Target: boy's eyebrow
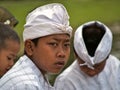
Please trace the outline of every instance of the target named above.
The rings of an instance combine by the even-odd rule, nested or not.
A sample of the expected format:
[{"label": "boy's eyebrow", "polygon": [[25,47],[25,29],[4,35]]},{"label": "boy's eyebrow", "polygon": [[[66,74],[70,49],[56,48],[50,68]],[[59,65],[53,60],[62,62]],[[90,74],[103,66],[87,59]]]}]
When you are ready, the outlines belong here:
[{"label": "boy's eyebrow", "polygon": [[[62,40],[60,39],[53,38],[53,40],[60,42]],[[70,42],[70,39],[65,39],[64,42]]]},{"label": "boy's eyebrow", "polygon": [[[51,39],[58,41],[59,41],[64,40],[62,38],[55,38],[55,37]],[[68,37],[66,40],[65,38],[64,41],[70,41],[70,39]]]}]

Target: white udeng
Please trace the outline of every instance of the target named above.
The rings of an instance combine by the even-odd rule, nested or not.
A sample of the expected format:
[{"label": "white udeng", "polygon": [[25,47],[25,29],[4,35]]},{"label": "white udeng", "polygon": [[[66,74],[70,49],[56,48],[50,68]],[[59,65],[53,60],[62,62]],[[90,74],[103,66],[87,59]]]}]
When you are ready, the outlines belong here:
[{"label": "white udeng", "polygon": [[63,5],[59,4],[58,4],[54,3],[56,4],[51,4],[41,7],[40,7],[36,9],[32,12],[29,14],[28,15],[26,19],[26,24],[24,26],[23,38],[25,42],[26,39],[32,39],[48,35],[55,34],[66,33],[70,35],[71,38],[72,34],[72,28],[73,27],[69,26],[69,17],[66,9]]},{"label": "white udeng", "polygon": [[[89,68],[94,69],[93,66],[94,65],[101,62],[106,59],[106,58],[109,54],[111,50],[112,44],[112,34],[108,27],[102,23],[98,21],[92,21],[84,24],[79,27],[78,28],[75,33],[74,42],[74,46],[75,50],[78,54],[78,55],[81,59],[85,61],[85,62],[84,64],[80,64],[80,66],[87,65]],[[93,23],[96,22],[104,26],[105,28],[105,33],[103,37],[100,42],[100,43],[97,48],[95,52],[95,53],[94,57],[91,57],[88,53],[84,42],[82,33],[83,29],[83,27],[84,25],[88,25]]]}]

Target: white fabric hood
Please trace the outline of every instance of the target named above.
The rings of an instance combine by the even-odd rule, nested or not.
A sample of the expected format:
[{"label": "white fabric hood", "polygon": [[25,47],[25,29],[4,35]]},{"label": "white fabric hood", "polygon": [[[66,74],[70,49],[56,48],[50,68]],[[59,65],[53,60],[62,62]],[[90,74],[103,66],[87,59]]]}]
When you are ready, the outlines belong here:
[{"label": "white fabric hood", "polygon": [[[85,60],[85,63],[84,64],[80,64],[80,66],[85,65],[87,65],[89,68],[94,69],[93,66],[94,65],[103,61],[109,54],[111,50],[112,44],[112,34],[110,30],[107,26],[102,23],[98,21],[91,21],[87,23],[86,23],[77,28],[77,29],[74,36],[74,47],[77,54],[84,62]],[[93,23],[96,22],[104,26],[106,31],[105,32],[105,33],[98,46],[95,52],[95,53],[94,57],[92,57],[89,55],[84,42],[82,33],[83,29],[83,27],[84,25],[88,25]]]},{"label": "white fabric hood", "polygon": [[24,41],[28,39],[34,39],[40,37],[46,36],[48,35],[57,34],[66,33],[70,35],[71,38],[72,33],[72,29],[70,25],[69,27],[69,17],[66,9],[62,4],[56,3],[52,3],[54,4],[50,4],[39,7],[34,10],[30,13],[28,15],[26,19],[26,24],[24,26],[23,37]]}]

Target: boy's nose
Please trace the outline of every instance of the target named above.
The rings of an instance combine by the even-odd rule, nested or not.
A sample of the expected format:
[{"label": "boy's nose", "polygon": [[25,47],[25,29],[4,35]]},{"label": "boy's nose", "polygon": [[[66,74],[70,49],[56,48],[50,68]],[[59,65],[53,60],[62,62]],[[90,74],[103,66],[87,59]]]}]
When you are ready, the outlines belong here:
[{"label": "boy's nose", "polygon": [[65,50],[63,48],[59,48],[58,55],[59,57],[64,58],[66,53],[65,54]]}]

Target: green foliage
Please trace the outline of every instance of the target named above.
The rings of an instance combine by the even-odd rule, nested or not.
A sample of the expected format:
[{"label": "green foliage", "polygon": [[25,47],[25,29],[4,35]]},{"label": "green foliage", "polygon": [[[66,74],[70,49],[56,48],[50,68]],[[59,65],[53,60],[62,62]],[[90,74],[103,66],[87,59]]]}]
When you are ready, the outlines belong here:
[{"label": "green foliage", "polygon": [[0,2],[0,6],[3,6],[12,12],[16,17],[19,21],[19,25],[14,29],[17,29],[17,33],[18,31],[21,37],[21,34],[23,30],[23,26],[25,22],[25,18],[28,13],[29,12],[33,9],[37,7],[45,4],[50,3],[56,2],[64,4],[68,11],[70,16],[70,22],[73,28],[76,29],[76,27],[83,23],[87,21],[94,20],[98,20],[102,21],[106,23],[110,23],[118,21],[120,21],[119,15],[120,17],[120,10],[119,12],[120,4],[119,6],[120,0],[98,0],[100,1],[94,0],[68,0],[70,1],[66,0],[19,0],[21,1],[15,0],[17,1],[8,1],[4,2],[2,1]]}]

